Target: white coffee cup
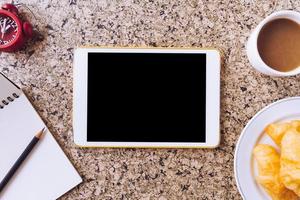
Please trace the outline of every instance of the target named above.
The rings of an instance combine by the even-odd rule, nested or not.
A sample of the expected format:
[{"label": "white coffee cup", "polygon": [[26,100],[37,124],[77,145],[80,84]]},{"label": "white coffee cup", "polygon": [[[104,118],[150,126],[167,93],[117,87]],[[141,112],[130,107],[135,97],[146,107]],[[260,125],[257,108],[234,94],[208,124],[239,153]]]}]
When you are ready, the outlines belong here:
[{"label": "white coffee cup", "polygon": [[272,76],[292,76],[300,73],[300,66],[297,68],[291,71],[285,72],[278,71],[272,68],[266,64],[265,63],[262,59],[259,53],[257,43],[259,34],[263,26],[267,23],[275,19],[286,18],[294,21],[300,24],[300,13],[295,11],[285,10],[281,11],[279,11],[274,13],[270,15],[262,21],[259,24],[253,31],[250,36],[247,43],[246,48],[248,58],[252,66],[257,70],[264,74]]}]

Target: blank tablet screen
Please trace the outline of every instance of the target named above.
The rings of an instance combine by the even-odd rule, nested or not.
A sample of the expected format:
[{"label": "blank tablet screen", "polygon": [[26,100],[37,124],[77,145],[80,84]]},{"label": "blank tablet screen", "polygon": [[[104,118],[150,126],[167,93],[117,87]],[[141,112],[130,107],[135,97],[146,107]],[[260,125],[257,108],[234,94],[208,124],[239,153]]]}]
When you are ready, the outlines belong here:
[{"label": "blank tablet screen", "polygon": [[205,134],[206,64],[206,54],[186,54],[158,53],[88,53],[88,100],[87,141],[94,142],[183,142],[205,142]]}]

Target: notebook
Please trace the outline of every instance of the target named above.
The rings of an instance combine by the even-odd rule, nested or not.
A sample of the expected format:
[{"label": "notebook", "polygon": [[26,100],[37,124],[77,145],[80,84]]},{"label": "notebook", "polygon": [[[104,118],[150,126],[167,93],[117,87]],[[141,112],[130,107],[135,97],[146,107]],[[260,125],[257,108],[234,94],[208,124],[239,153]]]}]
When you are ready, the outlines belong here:
[{"label": "notebook", "polygon": [[[36,146],[14,176],[6,186],[0,195],[0,200],[53,200],[58,198],[83,181],[48,129],[40,142]],[[0,73],[0,181],[6,174],[37,132],[46,126],[45,125],[23,92],[15,85]]]}]

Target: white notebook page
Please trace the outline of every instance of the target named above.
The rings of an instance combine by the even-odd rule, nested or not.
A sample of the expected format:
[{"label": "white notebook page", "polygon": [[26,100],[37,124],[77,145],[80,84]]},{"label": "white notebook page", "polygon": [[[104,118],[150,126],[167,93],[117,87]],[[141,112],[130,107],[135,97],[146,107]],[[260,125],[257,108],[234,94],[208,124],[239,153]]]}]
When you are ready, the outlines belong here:
[{"label": "white notebook page", "polygon": [[[81,178],[75,169],[57,143],[51,133],[48,130],[36,146],[0,195],[0,199],[9,200],[53,200],[58,198],[81,182]],[[22,92],[20,96],[8,105],[3,108],[5,109],[0,109],[0,179],[1,181],[8,171],[29,143],[36,133],[46,126],[45,125],[36,112],[24,94]]]}]

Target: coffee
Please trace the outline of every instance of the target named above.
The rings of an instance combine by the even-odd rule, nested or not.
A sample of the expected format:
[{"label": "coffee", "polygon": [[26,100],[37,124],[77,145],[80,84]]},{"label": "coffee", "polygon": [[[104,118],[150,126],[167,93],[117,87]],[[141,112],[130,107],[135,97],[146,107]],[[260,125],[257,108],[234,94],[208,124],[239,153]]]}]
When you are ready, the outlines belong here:
[{"label": "coffee", "polygon": [[281,19],[276,19],[264,25],[259,34],[257,43],[258,49],[260,56],[265,63],[269,66],[278,71],[285,72],[290,71],[296,68],[300,67],[300,26],[298,23],[286,18],[279,18]]}]

